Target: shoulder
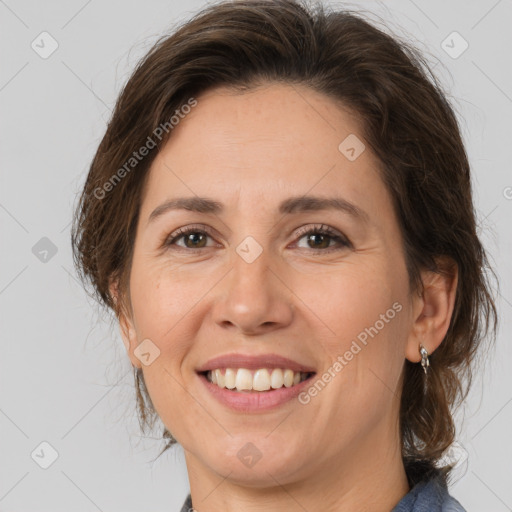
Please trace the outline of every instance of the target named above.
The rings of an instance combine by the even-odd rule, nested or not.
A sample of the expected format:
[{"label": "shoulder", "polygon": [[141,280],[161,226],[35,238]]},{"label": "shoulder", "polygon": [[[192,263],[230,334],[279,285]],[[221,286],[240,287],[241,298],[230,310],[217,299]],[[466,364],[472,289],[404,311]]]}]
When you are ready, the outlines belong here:
[{"label": "shoulder", "polygon": [[[445,475],[439,470],[431,467],[426,470],[420,478],[419,477],[421,472],[417,472],[410,480],[411,489],[407,495],[405,495],[395,507],[392,512],[467,512],[458,501],[449,494]],[[408,472],[408,477],[412,474]]]},{"label": "shoulder", "polygon": [[456,499],[449,495],[448,494],[442,504],[441,512],[466,512],[466,511],[462,506]]}]

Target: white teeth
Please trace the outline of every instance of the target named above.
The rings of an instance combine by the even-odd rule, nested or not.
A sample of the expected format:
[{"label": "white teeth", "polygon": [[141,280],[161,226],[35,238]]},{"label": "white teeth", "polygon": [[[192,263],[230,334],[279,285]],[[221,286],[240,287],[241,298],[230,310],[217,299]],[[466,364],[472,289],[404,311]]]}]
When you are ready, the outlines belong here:
[{"label": "white teeth", "polygon": [[283,372],[281,369],[275,369],[272,371],[271,378],[271,386],[272,388],[277,389],[282,387],[284,383]]},{"label": "white teeth", "polygon": [[236,374],[234,370],[229,368],[227,368],[224,375],[225,379],[225,387],[229,389],[234,389],[236,386]]},{"label": "white teeth", "polygon": [[209,372],[209,374],[214,374],[215,376],[215,380],[212,379],[212,382],[223,388],[225,387],[225,376],[222,374],[220,369],[217,369],[213,372]]},{"label": "white teeth", "polygon": [[252,388],[253,380],[251,372],[249,370],[240,368],[236,375],[236,381],[235,379],[236,386],[235,386],[237,390],[251,390]]},{"label": "white teeth", "polygon": [[266,391],[270,389],[271,385],[271,381],[269,372],[265,369],[260,369],[255,372],[253,379],[252,385],[252,389],[259,391]]},{"label": "white teeth", "polygon": [[284,372],[284,386],[287,387],[291,387],[293,384],[294,374],[292,370],[286,369]]},{"label": "white teeth", "polygon": [[214,384],[222,388],[232,389],[238,391],[267,391],[273,389],[278,389],[284,386],[288,388],[298,384],[307,378],[309,374],[302,372],[295,372],[290,369],[259,369],[254,372],[244,368],[234,369],[230,368],[226,368],[223,374],[221,369],[217,369],[207,372],[207,379]]}]

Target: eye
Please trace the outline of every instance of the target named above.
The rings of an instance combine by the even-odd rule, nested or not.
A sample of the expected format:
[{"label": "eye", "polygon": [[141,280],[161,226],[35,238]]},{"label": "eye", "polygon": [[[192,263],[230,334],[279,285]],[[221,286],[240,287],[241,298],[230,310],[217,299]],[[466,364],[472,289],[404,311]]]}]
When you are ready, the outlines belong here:
[{"label": "eye", "polygon": [[[199,249],[207,247],[206,244],[206,239],[210,236],[207,227],[203,225],[196,226],[192,225],[184,228],[180,228],[171,234],[164,242],[164,247],[169,247],[175,245],[182,248],[189,249]],[[182,238],[184,242],[184,245],[178,244],[176,242],[181,240]]]},{"label": "eye", "polygon": [[[321,252],[325,253],[349,247],[351,247],[351,243],[342,234],[330,227],[323,224],[302,228],[295,233],[295,236],[301,239],[307,237],[307,242],[309,246],[307,249],[321,249]],[[333,247],[329,244],[332,240],[338,243],[338,247]]]},{"label": "eye", "polygon": [[[313,245],[305,249],[320,249],[321,252],[326,253],[336,250],[340,250],[344,248],[351,247],[351,243],[339,232],[328,226],[322,224],[301,228],[294,235],[300,239],[309,237],[307,243],[312,242]],[[172,233],[164,242],[163,247],[168,248],[175,246],[183,249],[196,250],[206,248],[211,246],[207,246],[207,238],[211,236],[208,227],[204,225],[194,225],[181,228]],[[338,247],[331,247],[331,241],[337,242]],[[183,244],[176,243],[183,240]]]}]

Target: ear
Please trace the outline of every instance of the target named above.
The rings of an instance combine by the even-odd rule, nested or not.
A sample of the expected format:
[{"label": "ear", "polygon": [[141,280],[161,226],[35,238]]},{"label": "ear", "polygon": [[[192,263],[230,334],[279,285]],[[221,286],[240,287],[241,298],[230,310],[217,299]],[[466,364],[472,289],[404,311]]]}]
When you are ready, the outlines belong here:
[{"label": "ear", "polygon": [[441,344],[449,328],[455,302],[458,279],[458,269],[456,263],[448,258],[438,258],[438,264],[441,272],[422,271],[421,276],[423,284],[422,294],[415,294],[413,300],[413,326],[406,347],[406,357],[409,361],[417,363],[421,360],[419,345],[423,345],[429,354],[433,353]]},{"label": "ear", "polygon": [[110,294],[116,305],[116,313],[119,323],[121,336],[131,362],[133,367],[141,368],[141,361],[134,355],[133,351],[138,346],[136,332],[133,320],[120,295],[119,284],[117,279],[110,280],[109,288]]}]

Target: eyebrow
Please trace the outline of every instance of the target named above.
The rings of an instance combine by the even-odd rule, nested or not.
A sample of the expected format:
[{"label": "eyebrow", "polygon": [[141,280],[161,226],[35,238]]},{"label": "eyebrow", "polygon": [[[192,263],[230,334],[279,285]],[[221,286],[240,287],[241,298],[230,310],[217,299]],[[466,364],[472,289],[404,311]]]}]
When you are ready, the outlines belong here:
[{"label": "eyebrow", "polygon": [[[347,200],[339,197],[297,196],[286,199],[280,203],[278,210],[281,215],[326,210],[334,210],[341,211],[350,215],[357,219],[365,222],[369,222],[369,216],[366,212]],[[192,197],[181,197],[168,200],[153,210],[148,219],[148,224],[169,211],[178,210],[186,210],[200,213],[213,214],[221,214],[224,210],[223,204],[210,198],[194,196]]]}]

